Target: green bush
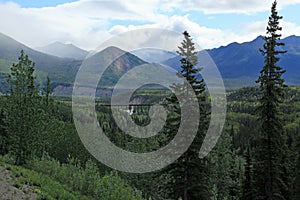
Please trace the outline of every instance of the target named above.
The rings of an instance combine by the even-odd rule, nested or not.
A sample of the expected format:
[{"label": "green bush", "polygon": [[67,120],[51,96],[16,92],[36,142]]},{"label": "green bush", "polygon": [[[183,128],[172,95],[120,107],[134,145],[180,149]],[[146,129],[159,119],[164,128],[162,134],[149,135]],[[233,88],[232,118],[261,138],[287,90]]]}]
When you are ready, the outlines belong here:
[{"label": "green bush", "polygon": [[143,200],[142,195],[137,191],[136,191],[115,173],[111,173],[101,178],[97,165],[91,160],[87,161],[85,167],[81,167],[76,160],[70,159],[68,164],[61,164],[57,161],[50,158],[41,160],[35,159],[28,163],[27,167],[34,170],[50,176],[55,179],[61,183],[66,185],[74,191],[78,191],[82,194],[92,197],[96,199],[102,200]]},{"label": "green bush", "polygon": [[44,200],[53,200],[57,199],[62,200],[88,200],[92,198],[83,195],[78,192],[72,190],[70,187],[55,180],[51,177],[44,174],[21,167],[8,164],[3,162],[2,157],[0,157],[0,165],[7,169],[9,168],[12,173],[13,181],[12,185],[19,189],[24,190],[24,192],[28,192],[27,189],[31,190],[37,194],[37,199]]},{"label": "green bush", "polygon": [[115,173],[110,173],[112,174],[107,175],[102,178],[98,189],[98,193],[97,196],[104,200],[139,200],[144,199],[140,196],[142,195],[136,191],[135,191],[126,183]]}]

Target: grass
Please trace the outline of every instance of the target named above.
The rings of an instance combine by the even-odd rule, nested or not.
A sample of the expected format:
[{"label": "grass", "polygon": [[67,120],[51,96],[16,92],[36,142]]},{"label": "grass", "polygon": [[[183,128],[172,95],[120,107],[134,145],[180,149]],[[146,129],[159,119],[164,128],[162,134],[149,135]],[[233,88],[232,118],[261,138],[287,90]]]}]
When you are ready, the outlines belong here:
[{"label": "grass", "polygon": [[[50,177],[41,173],[26,169],[22,167],[12,165],[5,163],[0,158],[0,166],[2,166],[6,169],[12,172],[13,180],[13,186],[21,189],[30,187],[37,195],[37,199],[44,200],[57,200],[55,199],[64,200],[78,200],[76,199],[85,200],[89,200],[90,198],[73,191],[66,186],[54,180]],[[28,192],[28,188],[27,191],[23,192]]]}]

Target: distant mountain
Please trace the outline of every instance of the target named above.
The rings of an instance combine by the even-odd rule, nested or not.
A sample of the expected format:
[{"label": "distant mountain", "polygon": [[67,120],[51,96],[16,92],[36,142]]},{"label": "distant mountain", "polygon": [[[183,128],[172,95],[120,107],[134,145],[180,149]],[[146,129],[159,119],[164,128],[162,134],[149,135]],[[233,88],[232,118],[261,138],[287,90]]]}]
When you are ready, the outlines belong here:
[{"label": "distant mountain", "polygon": [[[69,58],[61,58],[36,51],[3,34],[0,34],[0,81],[1,87],[5,82],[5,74],[9,72],[10,64],[17,62],[21,50],[23,49],[30,59],[35,62],[38,78],[39,80],[44,81],[47,75],[51,78],[54,89],[55,92],[61,94],[71,94],[74,81],[78,70],[82,63],[82,60],[77,60]],[[129,70],[136,66],[147,63],[133,54],[124,51],[116,47],[109,47],[96,53],[85,60],[91,66],[91,70],[87,74],[87,76],[93,76],[105,68],[107,68],[104,72],[99,84],[100,87],[109,88],[114,85],[121,76]],[[6,91],[2,88],[0,92],[4,93]]]},{"label": "distant mountain", "polygon": [[90,68],[91,69],[87,72],[91,73],[91,75],[98,74],[104,70],[106,68],[101,79],[100,78],[99,86],[102,87],[111,87],[116,84],[119,78],[128,71],[133,68],[140,65],[148,63],[138,57],[130,53],[124,51],[116,47],[109,47],[97,53],[85,60],[88,64]]},{"label": "distant mountain", "polygon": [[77,47],[72,44],[64,44],[60,42],[56,42],[54,43],[53,43],[43,47],[38,47],[37,50],[41,52],[63,58],[71,58],[79,60],[83,60],[88,54],[89,52],[84,50]]},{"label": "distant mountain", "polygon": [[291,54],[300,54],[300,37],[298,36],[293,35],[288,37],[284,39],[283,38],[283,43],[284,41],[285,45],[284,49],[288,51]]},{"label": "distant mountain", "polygon": [[[85,69],[83,77],[84,75],[87,79],[83,82],[87,85],[81,85],[81,87],[90,87],[89,83],[90,79],[97,78],[99,74],[103,74],[102,75],[98,84],[97,95],[100,96],[105,96],[110,95],[112,91],[111,89],[117,82],[121,76],[131,69],[137,66],[142,65],[148,63],[132,54],[124,51],[116,47],[109,47],[97,53],[85,59],[85,60],[82,66],[84,67],[89,66]],[[67,86],[65,87],[59,87],[54,91],[58,94],[72,94],[72,86]]]},{"label": "distant mountain", "polygon": [[[262,35],[252,41],[239,44],[235,42],[228,45],[217,48],[206,50],[212,58],[216,64],[224,80],[227,89],[234,89],[239,88],[244,86],[255,85],[255,81],[259,75],[260,70],[264,64],[264,59],[259,50],[263,48],[264,41]],[[287,50],[287,53],[281,56],[281,60],[278,64],[288,71],[284,75],[287,84],[294,85],[300,85],[300,36],[291,36],[281,40],[286,44],[282,49]],[[179,57],[169,59],[163,62],[165,64],[178,70],[180,66]]]},{"label": "distant mountain", "polygon": [[129,52],[137,56],[143,60],[149,63],[161,63],[166,60],[169,59],[176,57],[178,55],[174,52],[157,49],[138,49],[140,50],[135,50],[131,52]]},{"label": "distant mountain", "polygon": [[[31,60],[34,61],[38,79],[41,82],[45,80],[46,76],[50,77],[54,86],[63,84],[64,85],[69,84],[73,84],[75,76],[82,62],[74,59],[66,58],[61,58],[42,53],[32,49],[18,42],[10,37],[0,33],[0,79],[1,77],[0,83],[2,84],[4,83],[3,79],[5,78],[5,74],[10,71],[11,64],[17,62],[20,54],[21,50],[24,50]],[[2,90],[0,88],[0,92],[6,92]]]}]

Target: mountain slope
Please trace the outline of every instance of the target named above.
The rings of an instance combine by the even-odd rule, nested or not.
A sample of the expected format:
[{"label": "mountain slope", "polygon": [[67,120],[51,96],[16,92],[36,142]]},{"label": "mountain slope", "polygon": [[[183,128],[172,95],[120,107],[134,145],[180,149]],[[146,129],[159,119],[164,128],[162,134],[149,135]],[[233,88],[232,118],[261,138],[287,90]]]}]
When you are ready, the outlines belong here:
[{"label": "mountain slope", "polygon": [[19,166],[12,165],[7,163],[4,163],[0,157],[0,199],[2,200],[8,199],[15,200],[28,199],[26,200],[47,199],[80,199],[87,200],[91,199],[90,197],[83,195],[69,187],[59,182],[52,177],[48,176],[48,175]]},{"label": "mountain slope", "polygon": [[[51,79],[53,88],[57,88],[53,91],[60,94],[71,94],[74,81],[79,68],[82,64],[83,60],[77,60],[69,58],[62,58],[42,53],[32,49],[3,34],[0,34],[0,92],[5,94],[7,86],[5,86],[6,80],[5,82],[6,73],[9,73],[11,64],[17,62],[21,50],[24,50],[31,60],[34,61],[38,79],[45,82],[47,74]],[[133,54],[124,51],[116,47],[109,47],[92,55],[87,59],[83,61],[91,67],[87,74],[87,81],[89,80],[89,76],[96,76],[106,68],[99,83],[99,87],[105,88],[109,88],[114,85],[123,74],[134,67],[140,65],[147,63]]]},{"label": "mountain slope", "polygon": [[74,82],[74,78],[81,64],[81,61],[77,61],[73,59],[61,58],[42,53],[32,49],[3,34],[0,33],[0,62],[0,73],[2,73],[2,77],[4,73],[8,73],[10,71],[10,67],[12,63],[16,63],[20,54],[21,50],[24,50],[29,57],[35,64],[35,66],[39,80],[44,80],[47,75],[50,77],[54,85],[65,84],[70,84]]},{"label": "mountain slope", "polygon": [[63,58],[71,58],[79,60],[83,60],[88,54],[89,52],[84,50],[77,47],[72,44],[64,44],[60,42],[56,42],[46,46],[37,48],[38,51],[51,55],[52,55]]},{"label": "mountain slope", "polygon": [[[86,68],[81,76],[84,80],[84,85],[81,85],[81,87],[88,87],[92,86],[91,80],[93,80],[102,74],[99,81],[98,86],[97,95],[106,96],[111,94],[111,89],[117,82],[121,76],[131,69],[135,67],[146,63],[146,62],[134,55],[130,53],[124,51],[116,47],[109,47],[99,52],[98,52],[84,60],[82,67]],[[55,93],[60,94],[72,94],[72,86],[68,86],[66,87],[62,87],[56,88]]]},{"label": "mountain slope", "polygon": [[87,76],[97,76],[102,73],[102,76],[99,83],[99,87],[110,87],[117,83],[118,79],[125,73],[136,66],[141,65],[146,63],[146,62],[134,55],[130,53],[124,51],[116,47],[109,47],[99,52],[98,52],[85,60],[83,66],[89,68],[86,68],[85,73],[87,73]]}]

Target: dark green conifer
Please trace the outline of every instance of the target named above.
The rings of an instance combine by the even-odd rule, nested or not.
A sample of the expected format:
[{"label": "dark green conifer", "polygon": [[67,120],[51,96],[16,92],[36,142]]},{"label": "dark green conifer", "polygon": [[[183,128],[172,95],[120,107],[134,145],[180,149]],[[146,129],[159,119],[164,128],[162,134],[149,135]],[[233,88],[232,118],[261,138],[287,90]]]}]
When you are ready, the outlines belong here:
[{"label": "dark green conifer", "polygon": [[15,164],[20,165],[25,164],[33,152],[32,151],[35,147],[38,135],[36,131],[36,122],[38,121],[36,117],[36,107],[38,103],[38,91],[35,83],[34,68],[34,64],[22,50],[19,58],[19,62],[11,67],[11,72],[8,76],[7,80],[9,84],[9,89],[7,115],[7,122],[8,124],[7,129],[11,144],[10,144],[12,152],[15,154]]},{"label": "dark green conifer", "polygon": [[[209,175],[208,170],[209,168],[207,159],[200,159],[198,156],[205,134],[205,129],[207,112],[205,109],[205,99],[204,95],[205,87],[203,80],[198,78],[197,74],[200,69],[196,67],[198,62],[197,53],[196,49],[191,37],[187,31],[183,32],[184,39],[177,52],[181,57],[181,68],[177,74],[180,77],[186,79],[188,84],[190,84],[197,97],[199,104],[200,113],[201,113],[198,132],[192,144],[186,152],[174,163],[168,167],[168,171],[171,175],[173,181],[169,183],[173,193],[170,197],[173,199],[177,199],[182,198],[183,200],[196,199],[209,199],[210,195],[208,183],[209,183],[208,178]],[[172,96],[168,101],[173,104],[173,113],[169,118],[167,131],[171,138],[177,133],[180,122],[181,112],[178,102],[175,96]],[[184,95],[184,93],[189,92],[185,84],[175,84],[172,88],[180,94]],[[189,137],[189,130],[185,130],[186,137]],[[192,124],[196,122],[188,122]]]},{"label": "dark green conifer", "polygon": [[243,182],[243,191],[242,200],[250,200],[254,199],[253,193],[253,189],[252,176],[253,176],[252,169],[252,162],[250,150],[250,147],[248,146],[246,153],[245,159],[246,157],[245,170],[245,174]]},{"label": "dark green conifer", "polygon": [[8,153],[8,136],[6,128],[7,125],[5,121],[5,117],[4,110],[2,109],[0,109],[0,155],[6,155],[4,154]]},{"label": "dark green conifer", "polygon": [[287,186],[285,180],[288,175],[286,173],[286,164],[285,156],[287,156],[286,136],[283,127],[279,106],[284,97],[284,80],[282,77],[285,71],[277,64],[279,60],[279,55],[283,54],[287,51],[281,50],[285,43],[280,42],[281,34],[277,33],[283,29],[279,25],[279,20],[283,18],[276,12],[277,1],[275,0],[272,5],[271,12],[268,23],[266,36],[264,38],[265,42],[262,50],[260,50],[264,58],[264,64],[257,81],[260,85],[261,94],[260,103],[258,109],[260,126],[260,130],[257,134],[257,145],[255,151],[254,176],[255,198],[260,199],[272,200],[277,199],[289,199],[289,198],[286,192]]}]

